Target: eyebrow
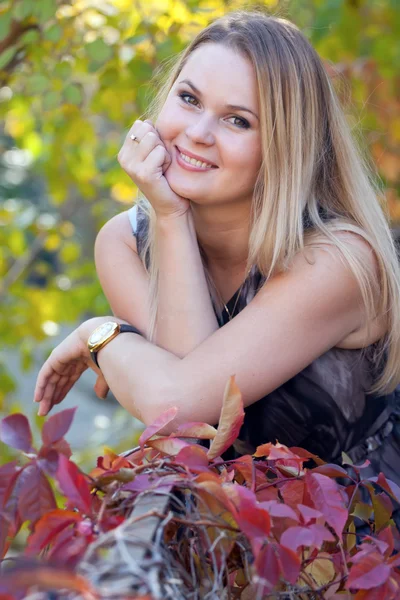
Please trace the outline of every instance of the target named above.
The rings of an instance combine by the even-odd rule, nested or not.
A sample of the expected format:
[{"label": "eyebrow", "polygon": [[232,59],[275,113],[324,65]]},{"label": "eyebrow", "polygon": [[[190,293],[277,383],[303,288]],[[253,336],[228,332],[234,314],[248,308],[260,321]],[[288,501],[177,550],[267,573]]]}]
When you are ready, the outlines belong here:
[{"label": "eyebrow", "polygon": [[[226,107],[227,108],[234,110],[238,110],[250,113],[251,114],[258,120],[259,120],[259,118],[256,113],[249,109],[240,105],[227,104]],[[186,79],[179,81],[179,83],[185,83],[190,86],[199,97],[202,97],[202,93],[200,91],[190,80]]]}]

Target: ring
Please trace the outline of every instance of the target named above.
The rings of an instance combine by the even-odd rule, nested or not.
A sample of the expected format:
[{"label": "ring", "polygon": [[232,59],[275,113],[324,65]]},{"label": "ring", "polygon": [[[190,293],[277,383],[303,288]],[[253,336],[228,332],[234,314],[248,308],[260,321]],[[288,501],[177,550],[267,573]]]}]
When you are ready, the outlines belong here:
[{"label": "ring", "polygon": [[131,134],[130,137],[131,140],[137,142],[135,143],[140,143],[140,142],[137,137],[138,136],[136,136],[133,134]]}]

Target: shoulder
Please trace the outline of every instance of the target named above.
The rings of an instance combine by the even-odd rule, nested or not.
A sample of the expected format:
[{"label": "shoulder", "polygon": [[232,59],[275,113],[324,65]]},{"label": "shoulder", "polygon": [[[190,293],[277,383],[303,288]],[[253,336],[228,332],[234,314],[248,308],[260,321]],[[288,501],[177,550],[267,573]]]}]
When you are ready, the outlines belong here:
[{"label": "shoulder", "polygon": [[136,206],[134,206],[135,211],[130,210],[117,214],[104,224],[97,235],[96,240],[95,249],[98,249],[102,247],[110,248],[110,244],[114,244],[120,242],[125,244],[137,253],[137,244],[135,235],[136,231]]},{"label": "shoulder", "polygon": [[[380,274],[380,262],[373,247],[361,233],[345,230],[335,231],[335,237],[338,244],[333,243],[330,239],[321,237],[317,238],[296,256],[292,266],[299,276],[306,268],[304,264],[308,263],[314,267],[315,273],[324,278],[330,273],[327,290],[331,287],[336,287],[341,293],[349,309],[354,302],[357,307],[360,318],[359,325],[336,345],[341,348],[355,349],[367,346],[380,340],[387,332],[388,325],[387,314],[376,317],[368,314],[362,292],[362,285],[370,286],[374,307],[379,305],[381,272]],[[367,282],[362,283],[362,277],[367,278]],[[334,289],[331,294],[335,295]]]},{"label": "shoulder", "polygon": [[372,246],[360,232],[347,230],[333,231],[335,242],[326,236],[312,234],[308,237],[303,251],[297,254],[294,264],[300,264],[303,259],[307,261],[315,259],[321,261],[325,260],[340,261],[348,265],[348,259],[359,259],[370,272],[377,277],[379,270],[377,258]]}]

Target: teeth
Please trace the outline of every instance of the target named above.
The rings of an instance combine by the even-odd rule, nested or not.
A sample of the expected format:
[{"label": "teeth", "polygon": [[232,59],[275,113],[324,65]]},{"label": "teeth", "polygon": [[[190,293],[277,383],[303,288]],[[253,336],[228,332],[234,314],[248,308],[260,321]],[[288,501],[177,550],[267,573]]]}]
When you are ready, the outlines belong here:
[{"label": "teeth", "polygon": [[213,166],[212,165],[195,159],[187,156],[182,153],[180,153],[181,158],[186,162],[195,166],[203,168],[210,168]]}]

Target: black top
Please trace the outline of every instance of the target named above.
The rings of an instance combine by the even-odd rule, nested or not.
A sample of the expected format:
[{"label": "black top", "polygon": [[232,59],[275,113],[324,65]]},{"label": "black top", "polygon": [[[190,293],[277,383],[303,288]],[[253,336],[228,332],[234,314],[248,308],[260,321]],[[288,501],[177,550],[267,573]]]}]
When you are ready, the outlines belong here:
[{"label": "black top", "polygon": [[[331,348],[299,373],[273,391],[245,409],[245,419],[237,440],[224,458],[253,453],[258,445],[271,441],[277,441],[288,446],[300,446],[330,462],[340,462],[343,450],[357,463],[369,458],[372,467],[363,471],[364,478],[382,472],[400,485],[400,419],[400,387],[390,394],[378,397],[367,393],[378,373],[378,366],[376,358],[377,345],[373,344],[366,348],[353,350],[337,348]],[[251,300],[266,281],[254,267],[246,280],[238,300],[239,289],[227,304],[230,314],[237,302],[233,316],[237,315]],[[148,230],[148,224],[145,215],[139,204],[129,211],[139,253]],[[225,309],[220,316],[213,307],[221,328],[229,319]]]}]

